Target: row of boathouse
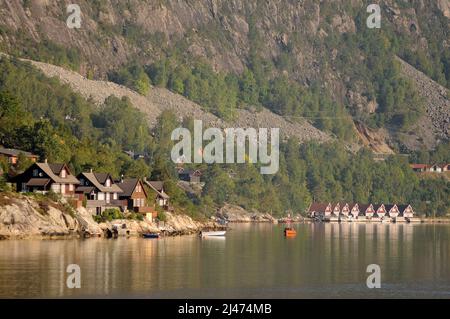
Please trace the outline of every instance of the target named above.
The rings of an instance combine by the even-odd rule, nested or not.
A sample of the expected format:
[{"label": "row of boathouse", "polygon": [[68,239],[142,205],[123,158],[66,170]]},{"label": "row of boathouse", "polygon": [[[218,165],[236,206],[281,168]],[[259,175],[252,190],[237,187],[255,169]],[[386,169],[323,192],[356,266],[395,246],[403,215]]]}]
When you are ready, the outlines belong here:
[{"label": "row of boathouse", "polygon": [[411,205],[383,204],[369,204],[347,203],[313,203],[309,208],[308,213],[309,217],[320,221],[337,222],[410,222],[421,221],[417,217]]}]

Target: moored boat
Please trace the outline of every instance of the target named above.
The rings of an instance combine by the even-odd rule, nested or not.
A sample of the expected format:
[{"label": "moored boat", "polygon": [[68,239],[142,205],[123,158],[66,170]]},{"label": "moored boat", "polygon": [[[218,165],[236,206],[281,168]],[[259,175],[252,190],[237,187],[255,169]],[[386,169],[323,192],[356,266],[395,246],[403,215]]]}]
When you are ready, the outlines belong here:
[{"label": "moored boat", "polygon": [[145,233],[142,235],[144,238],[151,239],[156,239],[160,238],[160,234],[158,233]]},{"label": "moored boat", "polygon": [[226,235],[226,231],[203,231],[200,233],[201,237],[221,237]]}]

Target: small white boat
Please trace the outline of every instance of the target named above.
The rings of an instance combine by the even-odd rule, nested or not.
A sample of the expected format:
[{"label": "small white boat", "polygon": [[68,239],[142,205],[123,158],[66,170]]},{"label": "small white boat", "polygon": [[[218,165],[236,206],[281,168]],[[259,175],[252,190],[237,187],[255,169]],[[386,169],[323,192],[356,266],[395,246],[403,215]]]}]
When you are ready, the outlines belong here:
[{"label": "small white boat", "polygon": [[201,233],[201,237],[217,237],[224,236],[226,235],[226,231],[202,231]]}]

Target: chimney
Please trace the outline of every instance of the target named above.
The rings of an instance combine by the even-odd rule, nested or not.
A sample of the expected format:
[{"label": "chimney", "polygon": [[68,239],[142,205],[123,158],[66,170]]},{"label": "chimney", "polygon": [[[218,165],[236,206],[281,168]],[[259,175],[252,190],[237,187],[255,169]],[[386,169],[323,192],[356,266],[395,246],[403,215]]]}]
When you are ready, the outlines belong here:
[{"label": "chimney", "polygon": [[93,169],[91,167],[90,169],[90,173],[93,173]]},{"label": "chimney", "polygon": [[120,181],[122,184],[124,180],[124,176],[122,173]]},{"label": "chimney", "polygon": [[44,163],[48,164],[46,163],[48,163],[48,159],[46,158],[45,157]]}]

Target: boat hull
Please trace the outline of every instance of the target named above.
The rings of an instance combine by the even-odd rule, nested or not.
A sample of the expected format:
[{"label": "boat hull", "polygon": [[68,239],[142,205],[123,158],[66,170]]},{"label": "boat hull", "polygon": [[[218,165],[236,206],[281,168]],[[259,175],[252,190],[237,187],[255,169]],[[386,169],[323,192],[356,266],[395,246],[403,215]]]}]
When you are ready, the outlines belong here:
[{"label": "boat hull", "polygon": [[160,238],[160,234],[143,234],[143,238],[150,239],[156,239]]},{"label": "boat hull", "polygon": [[222,237],[226,235],[226,231],[205,231],[207,232],[202,231],[201,233],[201,237]]}]

